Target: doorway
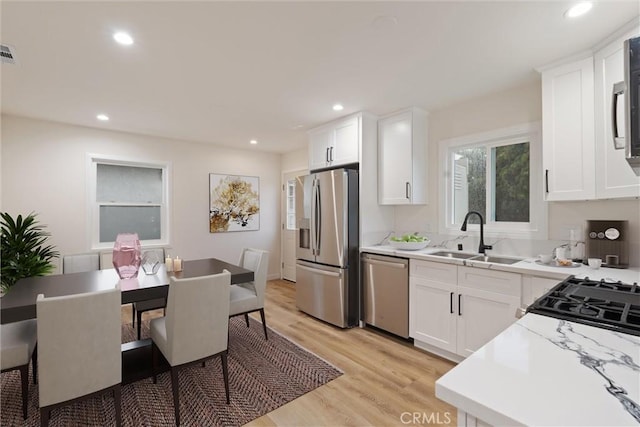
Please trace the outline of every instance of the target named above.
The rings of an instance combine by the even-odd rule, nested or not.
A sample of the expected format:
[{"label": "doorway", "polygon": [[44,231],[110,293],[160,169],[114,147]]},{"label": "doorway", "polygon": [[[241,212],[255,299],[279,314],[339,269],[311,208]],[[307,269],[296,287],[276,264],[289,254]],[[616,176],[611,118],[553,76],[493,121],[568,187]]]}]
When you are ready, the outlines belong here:
[{"label": "doorway", "polygon": [[281,278],[287,280],[294,282],[296,281],[296,232],[295,197],[296,177],[306,174],[306,169],[282,173],[282,197],[281,222],[282,226],[281,241]]}]

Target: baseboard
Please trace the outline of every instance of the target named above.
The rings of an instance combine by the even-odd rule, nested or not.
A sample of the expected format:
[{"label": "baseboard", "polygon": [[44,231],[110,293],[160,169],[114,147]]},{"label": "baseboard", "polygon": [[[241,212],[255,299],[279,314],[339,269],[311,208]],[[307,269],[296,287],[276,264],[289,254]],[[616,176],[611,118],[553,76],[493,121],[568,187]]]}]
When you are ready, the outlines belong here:
[{"label": "baseboard", "polygon": [[430,344],[414,339],[414,346],[420,349],[444,358],[454,362],[459,363],[465,358],[458,355],[442,349],[440,349]]}]

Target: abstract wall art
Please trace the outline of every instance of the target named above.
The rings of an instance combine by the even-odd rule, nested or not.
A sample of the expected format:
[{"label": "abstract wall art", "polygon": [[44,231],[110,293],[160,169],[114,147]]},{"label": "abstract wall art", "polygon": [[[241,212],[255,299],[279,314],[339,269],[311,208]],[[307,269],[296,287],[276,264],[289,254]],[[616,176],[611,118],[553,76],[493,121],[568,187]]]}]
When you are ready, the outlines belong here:
[{"label": "abstract wall art", "polygon": [[259,177],[218,174],[211,173],[209,176],[210,180],[209,209],[209,229],[211,233],[239,231],[252,231],[259,230],[260,209],[259,204]]}]

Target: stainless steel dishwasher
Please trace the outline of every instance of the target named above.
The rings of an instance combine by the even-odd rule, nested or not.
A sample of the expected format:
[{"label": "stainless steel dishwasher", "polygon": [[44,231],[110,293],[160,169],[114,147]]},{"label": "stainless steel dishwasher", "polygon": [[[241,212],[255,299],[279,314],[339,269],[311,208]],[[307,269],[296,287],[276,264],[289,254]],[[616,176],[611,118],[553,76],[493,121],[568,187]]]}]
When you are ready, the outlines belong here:
[{"label": "stainless steel dishwasher", "polygon": [[364,253],[361,257],[364,306],[364,319],[365,323],[405,338],[409,338],[409,278],[408,259]]}]

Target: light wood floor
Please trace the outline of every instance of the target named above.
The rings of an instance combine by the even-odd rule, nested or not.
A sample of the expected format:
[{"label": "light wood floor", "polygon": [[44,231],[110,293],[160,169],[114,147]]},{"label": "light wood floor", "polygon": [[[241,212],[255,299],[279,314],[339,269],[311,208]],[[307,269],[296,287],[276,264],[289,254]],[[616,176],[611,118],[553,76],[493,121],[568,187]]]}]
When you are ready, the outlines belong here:
[{"label": "light wood floor", "polygon": [[[374,330],[355,328],[343,330],[315,319],[297,310],[295,306],[295,284],[282,280],[268,281],[265,303],[266,320],[269,327],[341,369],[345,373],[338,378],[248,424],[252,426],[383,426],[426,425],[427,421],[411,422],[415,412],[420,420],[431,419],[434,424],[437,420],[442,424],[449,420],[452,425],[456,425],[456,410],[435,397],[435,381],[453,367],[453,363],[415,348],[411,345]],[[123,321],[131,322],[130,307],[124,306],[122,315]],[[162,315],[162,310],[145,314],[158,315]]]}]

